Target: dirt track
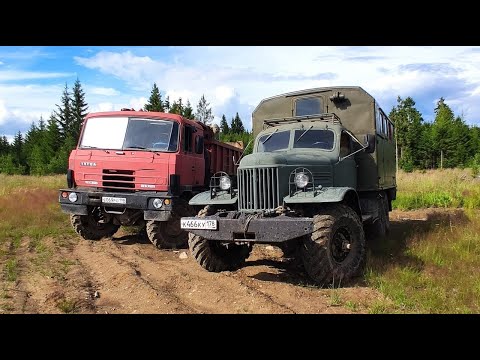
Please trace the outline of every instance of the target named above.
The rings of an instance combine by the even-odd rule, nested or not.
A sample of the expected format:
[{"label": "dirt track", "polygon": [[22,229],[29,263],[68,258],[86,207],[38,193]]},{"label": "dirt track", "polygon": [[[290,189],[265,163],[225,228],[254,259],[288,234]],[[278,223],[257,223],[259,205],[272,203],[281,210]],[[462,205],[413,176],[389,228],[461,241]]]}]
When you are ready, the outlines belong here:
[{"label": "dirt track", "polygon": [[[172,251],[159,251],[150,243],[142,242],[134,235],[127,235],[121,231],[112,238],[99,241],[87,241],[77,238],[67,239],[67,246],[57,247],[53,257],[56,263],[65,263],[65,272],[61,275],[25,269],[9,293],[13,304],[12,312],[41,313],[73,312],[78,313],[160,313],[164,314],[179,313],[334,313],[368,312],[368,305],[383,295],[364,285],[360,278],[355,286],[338,289],[320,289],[312,284],[294,260],[282,258],[280,249],[256,245],[244,268],[233,272],[210,273],[201,268],[190,255],[188,250]],[[417,221],[419,226],[426,222],[428,213],[424,211],[403,213],[392,212],[392,237],[401,238]],[[24,262],[28,263],[30,243],[26,238],[19,250],[24,252]],[[189,255],[186,259],[179,258],[182,251]],[[50,239],[53,248],[56,239]]]}]

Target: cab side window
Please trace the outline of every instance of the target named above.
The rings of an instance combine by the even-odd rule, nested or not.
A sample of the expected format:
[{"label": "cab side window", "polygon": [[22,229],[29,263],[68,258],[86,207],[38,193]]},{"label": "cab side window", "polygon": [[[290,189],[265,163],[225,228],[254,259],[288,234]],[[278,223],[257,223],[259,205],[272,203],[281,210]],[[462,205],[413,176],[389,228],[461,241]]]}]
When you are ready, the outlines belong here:
[{"label": "cab side window", "polygon": [[192,127],[188,125],[185,125],[184,127],[183,146],[183,150],[187,152],[193,152],[193,134],[195,129]]}]

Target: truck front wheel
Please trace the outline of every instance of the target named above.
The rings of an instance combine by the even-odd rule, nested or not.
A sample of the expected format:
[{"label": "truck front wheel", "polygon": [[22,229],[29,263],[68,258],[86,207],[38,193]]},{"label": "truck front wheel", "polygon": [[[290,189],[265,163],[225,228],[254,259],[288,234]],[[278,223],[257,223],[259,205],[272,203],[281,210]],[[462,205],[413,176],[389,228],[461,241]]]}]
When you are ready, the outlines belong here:
[{"label": "truck front wheel", "polygon": [[180,220],[182,216],[194,216],[194,211],[192,214],[192,208],[183,200],[178,200],[174,206],[174,210],[171,219],[165,222],[153,221],[153,220],[146,222],[146,228],[147,236],[151,243],[160,249],[167,249],[186,248],[188,241],[188,233],[180,228]]},{"label": "truck front wheel", "polygon": [[[229,270],[234,270],[242,266],[247,258],[248,258],[252,249],[252,245],[240,245],[232,243],[223,244],[219,241],[207,240],[200,236],[190,233],[188,242],[190,251],[195,260],[205,269],[211,272],[217,272]],[[215,210],[212,206],[207,206],[199,212],[197,216],[202,217],[213,214]]]},{"label": "truck front wheel", "polygon": [[313,233],[305,238],[301,249],[301,253],[306,272],[314,281],[322,286],[333,283],[339,285],[344,282],[357,275],[363,268],[365,261],[365,237],[361,221],[356,213],[350,207],[340,204],[323,207],[313,218]]},{"label": "truck front wheel", "polygon": [[120,226],[107,221],[103,215],[99,207],[94,207],[89,211],[89,215],[71,215],[70,219],[72,225],[74,229],[80,236],[86,240],[98,240],[104,237],[111,237],[116,233]]}]

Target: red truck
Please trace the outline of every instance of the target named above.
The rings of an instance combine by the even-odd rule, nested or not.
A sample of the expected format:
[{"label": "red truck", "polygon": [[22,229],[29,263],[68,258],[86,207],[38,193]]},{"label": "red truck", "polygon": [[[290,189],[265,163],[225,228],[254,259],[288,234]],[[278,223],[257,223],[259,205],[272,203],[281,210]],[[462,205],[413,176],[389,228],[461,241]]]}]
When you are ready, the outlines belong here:
[{"label": "red truck", "polygon": [[67,177],[67,188],[59,190],[59,202],[63,211],[70,214],[72,226],[84,239],[93,240],[112,236],[121,226],[144,226],[149,240],[159,248],[177,248],[186,246],[188,233],[180,229],[180,217],[192,216],[196,213],[188,204],[189,198],[209,188],[210,178],[219,171],[234,176],[242,149],[215,140],[213,130],[204,124],[175,114],[138,111],[123,108],[122,111],[89,113],[85,118],[77,147],[70,153]]}]

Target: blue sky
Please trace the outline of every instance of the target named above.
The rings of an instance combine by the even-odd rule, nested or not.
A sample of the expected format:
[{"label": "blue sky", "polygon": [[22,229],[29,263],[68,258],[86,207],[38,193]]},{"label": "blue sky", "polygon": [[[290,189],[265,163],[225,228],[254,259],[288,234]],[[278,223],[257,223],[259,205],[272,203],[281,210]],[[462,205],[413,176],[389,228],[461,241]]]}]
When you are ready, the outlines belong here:
[{"label": "blue sky", "polygon": [[480,47],[238,47],[221,47],[0,47],[0,134],[10,138],[18,131],[26,132],[32,122],[43,116],[46,120],[59,102],[66,82],[70,89],[78,76],[83,85],[90,111],[118,110],[123,107],[141,108],[149,96],[152,84],[156,82],[164,97],[189,99],[194,107],[203,93],[211,105],[217,122],[224,113],[229,120],[238,112],[247,128],[251,128],[251,112],[261,99],[285,92],[323,86],[360,86],[377,98],[387,114],[396,103],[397,96],[413,98],[425,120],[432,121],[434,117],[433,108],[442,95],[457,115],[463,115],[468,124],[480,125]]}]

